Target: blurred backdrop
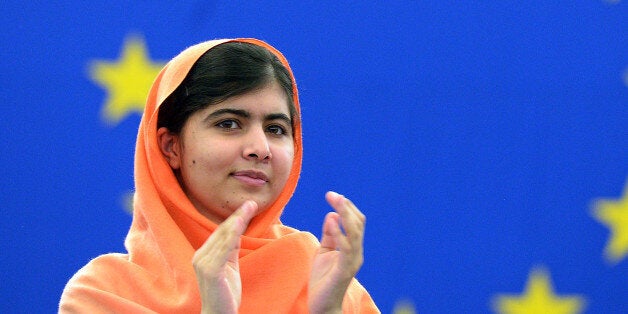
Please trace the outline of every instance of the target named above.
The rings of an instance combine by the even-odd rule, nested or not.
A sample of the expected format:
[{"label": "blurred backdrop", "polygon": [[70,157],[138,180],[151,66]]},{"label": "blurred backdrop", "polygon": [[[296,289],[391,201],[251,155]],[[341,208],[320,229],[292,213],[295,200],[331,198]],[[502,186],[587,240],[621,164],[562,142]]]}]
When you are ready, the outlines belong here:
[{"label": "blurred backdrop", "polygon": [[73,273],[99,253],[124,252],[123,241],[131,221],[127,199],[132,192],[134,144],[145,92],[159,66],[188,46],[211,38],[254,37],[266,40],[285,54],[292,65],[300,91],[304,128],[304,164],[299,186],[283,217],[284,223],[319,234],[327,208],[324,192],[333,189],[352,198],[368,217],[364,266],[357,275],[384,313],[496,313],[531,312],[566,313],[628,313],[628,1],[523,1],[391,1],[387,2],[277,1],[66,1],[62,3],[33,1],[6,1],[0,5],[2,140],[1,236],[1,312],[55,312],[62,289]]}]

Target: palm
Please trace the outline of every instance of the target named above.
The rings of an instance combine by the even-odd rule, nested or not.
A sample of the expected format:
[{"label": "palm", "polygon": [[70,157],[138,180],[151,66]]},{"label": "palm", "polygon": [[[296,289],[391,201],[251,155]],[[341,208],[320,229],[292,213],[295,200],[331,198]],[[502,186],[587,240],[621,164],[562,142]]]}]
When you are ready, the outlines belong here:
[{"label": "palm", "polygon": [[341,258],[341,252],[334,250],[327,251],[319,251],[314,258],[309,285],[309,296],[310,302],[319,303],[329,299],[333,295],[341,280],[342,273],[339,266],[339,261]]},{"label": "palm", "polygon": [[[201,260],[196,263],[197,277],[203,305],[205,309],[211,309],[211,313],[237,313],[241,299],[241,282],[237,257],[237,250],[234,250],[229,256],[225,263],[221,265],[217,264],[215,259],[210,257],[206,260]],[[208,260],[210,261],[203,263]]]},{"label": "palm", "polygon": [[236,313],[240,303],[241,297],[241,280],[239,272],[239,268],[237,262],[237,256],[235,263],[232,260],[227,262],[222,273],[218,275],[218,282],[216,282],[216,291],[218,294],[218,299],[222,301],[220,305],[222,309],[221,313]]}]

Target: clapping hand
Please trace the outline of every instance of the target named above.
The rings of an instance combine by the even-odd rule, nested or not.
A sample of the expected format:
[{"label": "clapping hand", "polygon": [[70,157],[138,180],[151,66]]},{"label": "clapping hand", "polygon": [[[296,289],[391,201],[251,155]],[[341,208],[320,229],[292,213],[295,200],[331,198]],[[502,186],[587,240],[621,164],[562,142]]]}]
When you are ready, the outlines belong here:
[{"label": "clapping hand", "polygon": [[218,227],[201,247],[194,253],[193,264],[199,286],[202,304],[202,313],[237,313],[241,302],[241,293],[242,287],[239,269],[238,256],[240,245],[240,238],[246,229],[250,221],[257,211],[257,204],[253,201],[247,201]]},{"label": "clapping hand", "polygon": [[343,196],[333,192],[327,192],[326,197],[327,201],[335,211],[327,214],[323,224],[323,232],[320,247],[314,259],[309,283],[308,306],[311,313],[340,313],[342,309],[342,303],[346,290],[363,263],[363,241],[366,218],[352,202]]}]

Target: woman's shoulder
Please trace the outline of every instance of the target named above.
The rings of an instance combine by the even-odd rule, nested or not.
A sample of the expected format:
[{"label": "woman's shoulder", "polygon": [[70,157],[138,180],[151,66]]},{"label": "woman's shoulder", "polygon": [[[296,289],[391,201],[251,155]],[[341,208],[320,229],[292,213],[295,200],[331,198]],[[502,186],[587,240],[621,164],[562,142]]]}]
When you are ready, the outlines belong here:
[{"label": "woman's shoulder", "polygon": [[106,288],[117,276],[111,276],[114,274],[127,267],[129,263],[127,254],[115,253],[110,253],[108,254],[100,255],[90,261],[73,275],[66,285],[65,290],[74,286],[85,286],[102,288]]},{"label": "woman's shoulder", "polygon": [[102,306],[98,300],[103,300],[115,295],[118,284],[119,278],[118,272],[122,269],[127,267],[128,261],[128,254],[110,253],[95,258],[90,261],[73,275],[64,288],[59,305],[59,312],[68,313],[81,312],[94,310]]}]

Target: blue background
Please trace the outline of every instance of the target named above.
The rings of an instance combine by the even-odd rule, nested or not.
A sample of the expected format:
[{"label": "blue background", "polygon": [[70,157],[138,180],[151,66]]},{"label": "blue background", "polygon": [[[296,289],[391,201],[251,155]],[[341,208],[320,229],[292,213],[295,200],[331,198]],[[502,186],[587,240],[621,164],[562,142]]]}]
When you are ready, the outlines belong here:
[{"label": "blue background", "polygon": [[95,60],[118,60],[126,37],[133,34],[143,37],[152,60],[165,62],[189,45],[212,38],[254,37],[266,40],[285,54],[290,61],[300,89],[304,128],[304,163],[300,184],[283,217],[284,223],[319,234],[324,214],[329,210],[323,197],[326,190],[337,190],[354,200],[368,217],[364,265],[358,276],[384,313],[390,313],[403,300],[422,313],[490,313],[492,299],[499,294],[521,294],[532,268],[542,266],[549,272],[556,295],[578,295],[586,299],[586,313],[628,313],[628,260],[608,263],[602,253],[611,233],[592,216],[592,201],[601,198],[620,198],[628,176],[628,4],[624,1],[429,1],[403,2],[237,1],[226,3],[197,1],[43,2],[5,1],[0,7],[0,74],[2,118],[1,252],[0,306],[3,312],[54,312],[64,285],[76,270],[98,254],[124,251],[123,241],[132,219],[123,207],[123,194],[133,189],[133,154],[139,115],[130,115],[114,126],[104,123],[100,115],[107,93],[90,79],[87,67]]}]

